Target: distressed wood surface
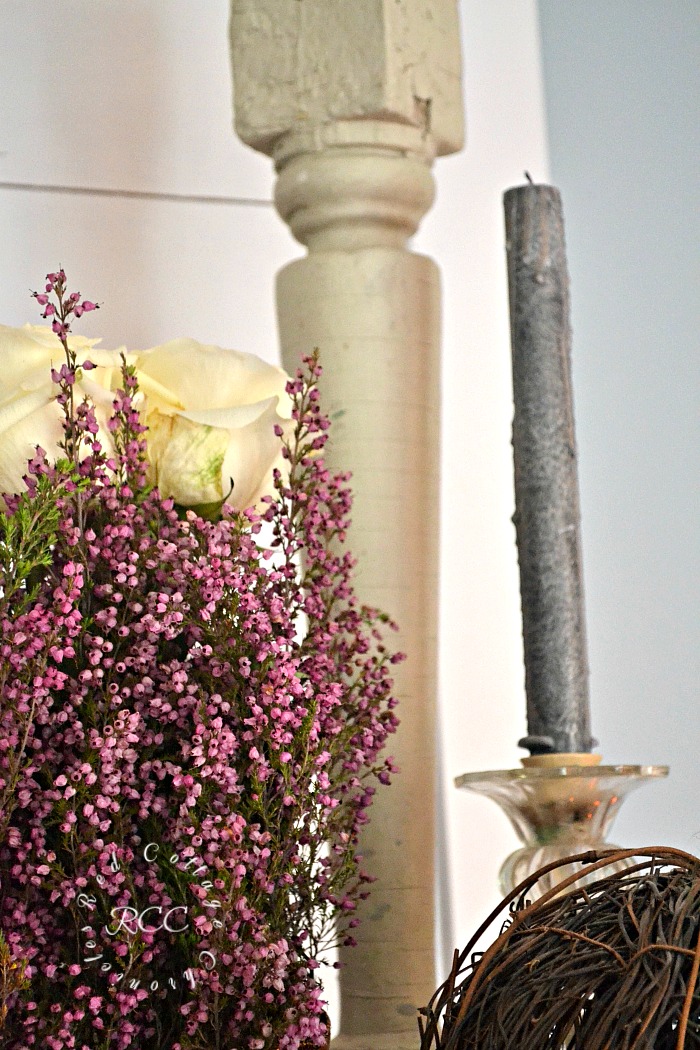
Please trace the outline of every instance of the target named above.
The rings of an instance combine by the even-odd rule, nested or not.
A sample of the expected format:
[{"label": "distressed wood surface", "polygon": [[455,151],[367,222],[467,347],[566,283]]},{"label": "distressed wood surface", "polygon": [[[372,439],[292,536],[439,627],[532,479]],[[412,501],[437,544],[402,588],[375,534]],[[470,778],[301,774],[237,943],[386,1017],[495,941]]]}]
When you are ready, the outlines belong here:
[{"label": "distressed wood surface", "polygon": [[370,900],[358,908],[357,948],[342,951],[340,1031],[333,1050],[414,1050],[417,1009],[435,983],[435,880],[436,738],[440,380],[440,281],[436,265],[406,245],[433,201],[432,160],[462,147],[463,121],[456,0],[309,0],[281,5],[277,0],[231,0],[231,36],[236,130],[246,143],[273,156],[277,173],[275,202],[278,212],[310,254],[287,265],[277,277],[277,305],[282,358],[289,372],[296,369],[300,355],[318,345],[324,369],[320,393],[334,423],[326,457],[330,469],[352,470],[354,499],[349,541],[358,559],[356,586],[363,601],[389,611],[401,627],[393,642],[408,656],[395,670],[395,694],[400,702],[400,726],[390,748],[402,772],[389,791],[378,791],[369,824],[361,830],[360,849],[377,881]]}]

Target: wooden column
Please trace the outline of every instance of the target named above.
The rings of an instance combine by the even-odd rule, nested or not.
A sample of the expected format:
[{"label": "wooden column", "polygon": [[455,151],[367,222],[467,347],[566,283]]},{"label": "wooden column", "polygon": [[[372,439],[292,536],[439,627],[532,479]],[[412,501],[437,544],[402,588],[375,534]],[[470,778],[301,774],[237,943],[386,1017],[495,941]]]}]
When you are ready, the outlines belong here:
[{"label": "wooden column", "polygon": [[408,1050],[416,1044],[416,1008],[426,1003],[434,988],[434,846],[436,637],[437,628],[440,278],[433,260],[409,252],[406,243],[433,202],[432,160],[461,148],[463,131],[456,0],[232,0],[231,34],[236,130],[246,143],[273,156],[277,171],[276,202],[280,214],[309,253],[279,273],[276,297],[284,367],[293,372],[301,355],[318,345],[325,372],[322,391],[326,408],[336,417],[328,457],[333,467],[352,470],[355,499],[351,544],[359,559],[357,586],[362,598],[389,611],[402,627],[396,644],[409,655],[395,675],[402,727],[390,746],[402,770],[391,787],[379,790],[362,844],[367,866],[377,877],[358,935],[359,946],[345,953],[341,982],[341,1032],[334,1042],[335,1050]]}]

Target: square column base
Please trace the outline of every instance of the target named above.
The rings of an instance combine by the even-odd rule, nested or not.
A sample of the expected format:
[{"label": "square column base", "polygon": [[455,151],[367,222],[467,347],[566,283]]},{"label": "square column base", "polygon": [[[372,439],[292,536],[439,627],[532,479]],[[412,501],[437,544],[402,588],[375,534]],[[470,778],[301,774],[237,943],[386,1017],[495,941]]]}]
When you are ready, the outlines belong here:
[{"label": "square column base", "polygon": [[420,1037],[417,1022],[415,1032],[391,1033],[386,1033],[375,1035],[361,1035],[345,1036],[341,1034],[330,1042],[331,1050],[417,1050],[420,1042]]}]

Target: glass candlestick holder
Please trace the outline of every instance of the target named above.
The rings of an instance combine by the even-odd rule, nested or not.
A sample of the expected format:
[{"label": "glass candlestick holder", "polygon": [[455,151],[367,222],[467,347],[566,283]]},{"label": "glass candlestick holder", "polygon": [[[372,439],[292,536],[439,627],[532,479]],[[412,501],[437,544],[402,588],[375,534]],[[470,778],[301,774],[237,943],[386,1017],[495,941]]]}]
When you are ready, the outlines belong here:
[{"label": "glass candlestick holder", "polygon": [[[617,765],[599,765],[600,756],[583,753],[534,756],[522,760],[526,768],[468,773],[455,779],[456,787],[487,796],[499,804],[508,817],[523,845],[506,859],[499,872],[500,890],[506,895],[522,880],[547,864],[584,851],[616,848],[605,840],[623,801],[632,790],[668,775],[667,766]],[[558,868],[542,877],[532,891],[533,898],[540,896],[581,867],[573,864]],[[623,861],[594,873],[590,878],[598,879],[632,863]]]}]

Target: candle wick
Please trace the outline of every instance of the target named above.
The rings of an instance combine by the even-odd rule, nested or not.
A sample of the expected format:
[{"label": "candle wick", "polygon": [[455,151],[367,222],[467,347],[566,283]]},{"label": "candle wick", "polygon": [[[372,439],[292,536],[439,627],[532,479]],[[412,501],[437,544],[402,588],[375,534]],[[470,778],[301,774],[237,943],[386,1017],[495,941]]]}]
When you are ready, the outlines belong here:
[{"label": "candle wick", "polygon": [[533,179],[532,178],[529,172],[526,170],[524,173],[525,176],[530,185],[534,185]]}]

